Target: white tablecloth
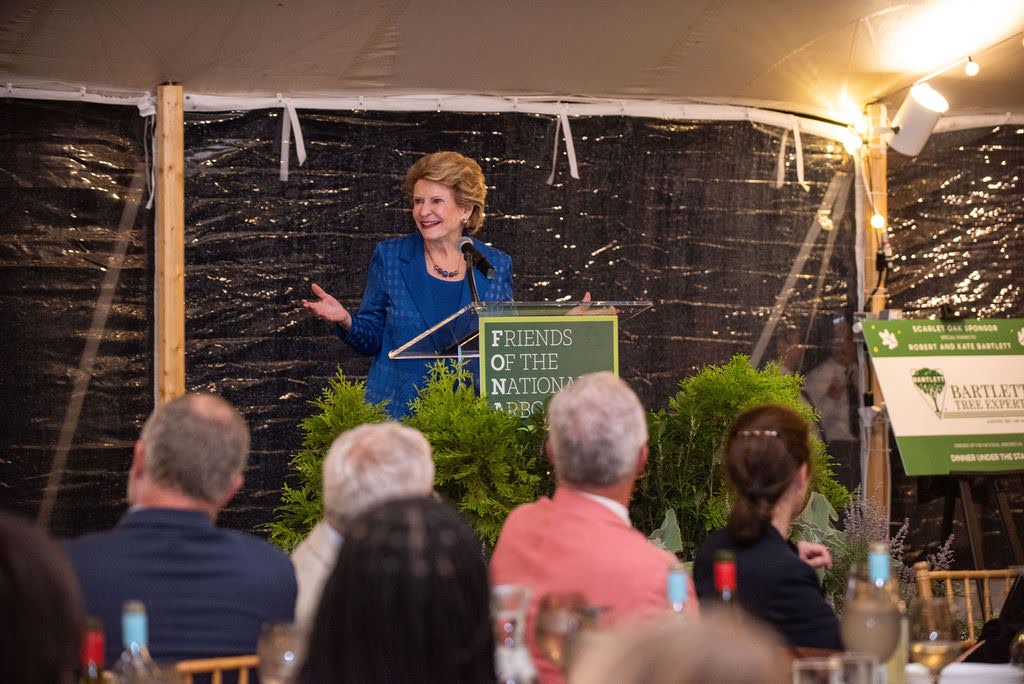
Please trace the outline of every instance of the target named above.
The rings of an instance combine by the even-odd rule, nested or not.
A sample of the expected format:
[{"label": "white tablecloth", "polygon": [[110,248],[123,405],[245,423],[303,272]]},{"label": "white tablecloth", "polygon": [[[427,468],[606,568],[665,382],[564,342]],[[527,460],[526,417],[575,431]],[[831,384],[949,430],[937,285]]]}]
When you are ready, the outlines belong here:
[{"label": "white tablecloth", "polygon": [[[1024,684],[1024,670],[1005,664],[953,663],[944,668],[941,674],[940,684]],[[927,668],[917,663],[909,663],[906,668],[906,684],[930,684],[931,680]]]}]

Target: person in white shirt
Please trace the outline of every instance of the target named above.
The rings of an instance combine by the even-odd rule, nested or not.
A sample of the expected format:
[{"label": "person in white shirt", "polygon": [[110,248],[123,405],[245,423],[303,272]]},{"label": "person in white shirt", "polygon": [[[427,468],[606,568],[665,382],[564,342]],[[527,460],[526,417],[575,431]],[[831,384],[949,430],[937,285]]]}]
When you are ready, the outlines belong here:
[{"label": "person in white shirt", "polygon": [[824,440],[837,465],[836,474],[842,484],[852,490],[860,482],[860,457],[858,413],[859,405],[859,386],[857,374],[857,350],[851,327],[844,319],[837,319],[833,326],[833,337],[830,347],[830,356],[807,373],[804,388],[805,394],[819,414],[819,423]]},{"label": "person in white shirt", "polygon": [[323,462],[323,495],[324,517],[291,555],[298,584],[295,618],[298,624],[311,625],[316,615],[324,583],[334,568],[347,523],[363,512],[385,501],[431,494],[433,484],[434,466],[430,444],[418,430],[392,422],[361,426],[341,434],[332,444]]}]

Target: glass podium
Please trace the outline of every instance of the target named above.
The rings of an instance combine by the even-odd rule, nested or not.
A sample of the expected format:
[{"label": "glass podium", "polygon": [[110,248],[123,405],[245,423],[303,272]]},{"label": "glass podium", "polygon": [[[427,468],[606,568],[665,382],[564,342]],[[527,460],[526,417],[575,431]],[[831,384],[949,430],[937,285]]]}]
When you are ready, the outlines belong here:
[{"label": "glass podium", "polygon": [[619,315],[621,321],[628,321],[652,307],[652,301],[641,300],[637,301],[599,301],[585,302],[577,301],[555,302],[484,302],[467,305],[389,353],[390,359],[420,359],[453,358],[458,360],[479,358],[479,318],[484,317],[499,317],[503,318],[549,316]]}]

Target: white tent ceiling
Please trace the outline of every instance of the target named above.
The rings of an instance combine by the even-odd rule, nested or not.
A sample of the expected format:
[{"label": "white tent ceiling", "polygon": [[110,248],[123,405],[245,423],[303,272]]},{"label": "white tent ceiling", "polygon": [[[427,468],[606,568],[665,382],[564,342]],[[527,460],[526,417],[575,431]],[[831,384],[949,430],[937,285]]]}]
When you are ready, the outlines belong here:
[{"label": "white tent ceiling", "polygon": [[516,0],[467,2],[463,0],[147,0],[4,0],[0,5],[0,93],[23,95],[32,90],[138,96],[167,81],[180,82],[189,94],[249,97],[374,98],[398,95],[485,95],[559,101],[587,100],[683,104],[738,104],[846,122],[867,103],[883,100],[894,114],[908,86],[920,77],[972,55],[982,72],[969,80],[958,65],[930,81],[951,102],[948,117],[1024,115],[1024,0]]}]

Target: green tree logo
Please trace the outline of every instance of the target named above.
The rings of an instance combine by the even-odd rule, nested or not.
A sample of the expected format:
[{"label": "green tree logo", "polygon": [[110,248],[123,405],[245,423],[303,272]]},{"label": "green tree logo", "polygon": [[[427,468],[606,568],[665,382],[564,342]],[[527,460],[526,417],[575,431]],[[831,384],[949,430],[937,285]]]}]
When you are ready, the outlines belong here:
[{"label": "green tree logo", "polygon": [[936,415],[941,417],[941,413],[937,399],[942,393],[945,388],[946,384],[945,378],[941,371],[928,368],[923,368],[913,372],[912,379],[915,385],[921,392],[932,400],[933,405]]}]

